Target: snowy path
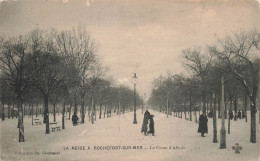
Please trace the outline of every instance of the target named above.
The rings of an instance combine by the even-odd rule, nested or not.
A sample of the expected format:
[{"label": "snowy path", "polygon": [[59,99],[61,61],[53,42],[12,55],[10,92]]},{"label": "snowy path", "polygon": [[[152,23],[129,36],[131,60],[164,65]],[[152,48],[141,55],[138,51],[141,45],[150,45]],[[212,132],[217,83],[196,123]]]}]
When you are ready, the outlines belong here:
[{"label": "snowy path", "polygon": [[[26,142],[22,143],[18,143],[17,138],[18,129],[16,128],[17,120],[7,120],[1,123],[1,154],[2,160],[21,160],[25,161],[30,160],[63,160],[73,161],[79,160],[94,161],[98,160],[107,161],[139,161],[143,160],[156,161],[200,161],[204,160],[209,161],[249,161],[247,160],[257,161],[259,154],[259,143],[255,144],[249,143],[249,133],[250,123],[245,123],[245,120],[231,121],[231,134],[227,136],[227,149],[219,149],[219,143],[212,144],[212,119],[209,119],[209,133],[203,139],[197,132],[198,125],[192,122],[170,116],[166,119],[166,115],[153,111],[149,111],[154,114],[155,128],[155,136],[145,136],[140,133],[143,118],[140,109],[137,113],[138,124],[133,126],[133,113],[129,113],[119,116],[114,116],[96,121],[95,124],[90,124],[88,121],[84,124],[73,127],[70,120],[66,120],[66,129],[46,135],[44,125],[36,126],[31,126],[31,119],[25,116],[25,136]],[[238,142],[243,148],[240,154],[235,154],[231,147]],[[102,146],[113,146],[114,149],[120,146],[127,149],[116,149],[98,150],[93,148]],[[53,155],[41,154],[45,152],[58,152],[59,154]],[[83,148],[85,145],[85,150],[72,150],[77,146]],[[30,155],[18,154],[22,150]],[[139,146],[143,149],[133,149],[133,146]],[[61,117],[59,114],[57,122],[61,122]],[[218,121],[218,131],[220,128],[220,118]],[[172,149],[178,145],[181,149]],[[218,132],[218,142],[219,140],[219,130]],[[40,154],[36,155],[38,151]]]}]

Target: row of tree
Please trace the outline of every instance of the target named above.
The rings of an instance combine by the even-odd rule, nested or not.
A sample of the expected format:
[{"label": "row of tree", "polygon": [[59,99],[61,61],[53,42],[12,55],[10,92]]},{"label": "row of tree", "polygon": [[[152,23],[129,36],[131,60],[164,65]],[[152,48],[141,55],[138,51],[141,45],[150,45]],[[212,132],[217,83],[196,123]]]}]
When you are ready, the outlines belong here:
[{"label": "row of tree", "polygon": [[[186,111],[189,111],[190,115],[190,122],[192,119],[192,111],[202,110],[206,112],[210,111],[213,116],[216,116],[216,111],[218,107],[218,115],[220,118],[221,94],[221,78],[224,77],[225,95],[225,116],[227,116],[227,110],[230,115],[233,110],[237,113],[238,103],[243,102],[243,109],[246,116],[246,113],[249,101],[251,116],[250,142],[256,143],[256,114],[257,110],[256,105],[257,95],[259,87],[259,75],[260,53],[260,34],[254,30],[252,31],[236,33],[217,40],[217,42],[213,45],[208,45],[203,49],[199,47],[183,50],[184,63],[183,64],[189,73],[188,75],[178,74],[174,75],[170,74],[166,76],[161,76],[154,81],[152,93],[148,103],[154,108],[161,111],[166,111],[167,114],[173,112],[184,112],[186,119]],[[230,131],[230,121],[229,123],[229,133]],[[228,103],[230,107],[226,107]],[[235,120],[237,119],[235,114]]]},{"label": "row of tree", "polygon": [[[33,106],[43,105],[44,109],[44,117],[43,121],[46,125],[46,134],[50,133],[49,122],[49,104],[53,104],[54,122],[56,119],[55,113],[57,104],[62,104],[62,127],[65,128],[64,121],[64,114],[67,105],[73,108],[75,113],[80,113],[80,119],[81,123],[85,123],[85,114],[87,110],[90,117],[94,117],[96,103],[100,106],[100,114],[103,106],[111,108],[118,107],[119,102],[122,111],[131,108],[133,100],[128,98],[134,98],[134,92],[127,87],[117,86],[112,80],[105,75],[106,70],[102,66],[97,55],[97,50],[99,46],[91,37],[83,26],[78,26],[78,28],[66,31],[58,31],[54,29],[47,31],[36,29],[27,34],[16,37],[5,37],[3,34],[0,38],[0,90],[2,109],[2,117],[4,114],[4,105],[15,105],[18,111],[19,142],[24,142],[23,104],[28,104],[33,110]],[[138,104],[142,104],[142,99],[137,95]],[[120,97],[122,95],[127,97]]]}]

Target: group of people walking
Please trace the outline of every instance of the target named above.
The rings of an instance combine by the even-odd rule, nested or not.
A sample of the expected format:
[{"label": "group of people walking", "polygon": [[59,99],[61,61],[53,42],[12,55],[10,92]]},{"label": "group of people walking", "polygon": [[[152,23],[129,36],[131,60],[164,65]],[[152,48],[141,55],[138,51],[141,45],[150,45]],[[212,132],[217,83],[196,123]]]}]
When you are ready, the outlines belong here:
[{"label": "group of people walking", "polygon": [[[236,115],[237,117],[237,118],[241,119],[245,118],[245,113],[242,109],[242,112],[239,110]],[[234,117],[234,115],[232,111],[230,109],[229,112],[229,118],[232,120]]]},{"label": "group of people walking", "polygon": [[[206,112],[204,112],[200,115],[199,120],[199,125],[198,132],[202,134],[201,135],[202,137],[206,137],[203,135],[206,133],[208,133],[208,124],[207,126],[208,119],[206,115]],[[242,109],[242,111],[239,110],[236,115],[237,118],[242,119],[245,117],[245,113]],[[229,118],[232,120],[234,117],[234,115],[232,111],[230,109],[229,112]],[[208,118],[209,117],[211,118],[213,115],[210,111],[208,114]]]},{"label": "group of people walking", "polygon": [[[142,133],[145,135],[148,135],[149,133],[153,135],[153,137],[155,132],[154,127],[154,121],[153,119],[154,115],[151,115],[147,109],[144,114],[143,122],[141,132]],[[149,132],[148,129],[148,121],[149,123]]]}]

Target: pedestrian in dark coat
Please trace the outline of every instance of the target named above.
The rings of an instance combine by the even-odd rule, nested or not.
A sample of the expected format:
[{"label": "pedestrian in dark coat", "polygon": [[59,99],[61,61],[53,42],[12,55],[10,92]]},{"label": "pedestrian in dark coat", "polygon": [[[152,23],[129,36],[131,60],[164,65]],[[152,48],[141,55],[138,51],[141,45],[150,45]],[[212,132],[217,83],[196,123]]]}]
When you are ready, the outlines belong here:
[{"label": "pedestrian in dark coat", "polygon": [[154,120],[153,119],[154,115],[150,115],[149,118],[150,123],[149,126],[149,132],[147,133],[151,133],[154,137],[155,130],[154,129]]},{"label": "pedestrian in dark coat", "polygon": [[234,116],[232,111],[230,109],[229,111],[229,118],[232,120]]},{"label": "pedestrian in dark coat", "polygon": [[241,111],[239,109],[237,117],[240,119],[241,119]]},{"label": "pedestrian in dark coat", "polygon": [[147,131],[148,127],[147,129],[148,121],[150,114],[148,110],[146,110],[144,114],[143,122],[142,126],[141,133],[144,133],[144,135],[147,135]]},{"label": "pedestrian in dark coat", "polygon": [[207,124],[208,120],[206,114],[206,112],[202,112],[204,113],[200,115],[199,120],[199,125],[198,132],[202,134],[201,135],[202,137],[206,137],[204,135],[204,133],[208,133],[208,125]]},{"label": "pedestrian in dark coat", "polygon": [[2,116],[2,121],[6,120],[5,119],[5,113],[3,111]]},{"label": "pedestrian in dark coat", "polygon": [[75,126],[77,125],[78,118],[75,112],[74,113],[72,117],[72,121],[74,127]]},{"label": "pedestrian in dark coat", "polygon": [[245,113],[243,109],[242,112],[242,119],[245,118]]},{"label": "pedestrian in dark coat", "polygon": [[146,110],[144,114],[148,115],[149,117],[150,114],[148,110]]},{"label": "pedestrian in dark coat", "polygon": [[213,118],[213,111],[210,111],[208,114],[209,119],[210,118]]}]

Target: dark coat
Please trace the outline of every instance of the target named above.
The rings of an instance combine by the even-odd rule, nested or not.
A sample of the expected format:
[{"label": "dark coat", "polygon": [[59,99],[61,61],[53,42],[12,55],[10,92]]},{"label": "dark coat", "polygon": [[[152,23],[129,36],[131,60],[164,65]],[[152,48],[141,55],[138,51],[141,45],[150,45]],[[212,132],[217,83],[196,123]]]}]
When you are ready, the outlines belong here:
[{"label": "dark coat", "polygon": [[154,128],[154,124],[153,115],[150,115],[149,119],[150,121],[149,128],[149,132],[148,133],[154,134],[155,132]]},{"label": "dark coat", "polygon": [[241,119],[241,112],[239,111],[237,115],[238,118]]},{"label": "dark coat", "polygon": [[234,116],[232,111],[229,111],[229,118],[232,120]]},{"label": "dark coat", "polygon": [[144,115],[148,115],[149,117],[150,114],[148,110],[146,110],[144,114]]},{"label": "dark coat", "polygon": [[242,111],[242,118],[245,118],[245,113],[246,112]]},{"label": "dark coat", "polygon": [[73,125],[76,124],[77,124],[78,119],[77,115],[73,115],[72,118]]},{"label": "dark coat", "polygon": [[148,128],[147,128],[149,116],[146,112],[144,115],[142,127],[141,132],[145,132],[146,133]]},{"label": "dark coat", "polygon": [[208,133],[208,128],[207,123],[208,121],[207,116],[200,115],[199,120],[199,125],[198,132],[201,133]]}]

